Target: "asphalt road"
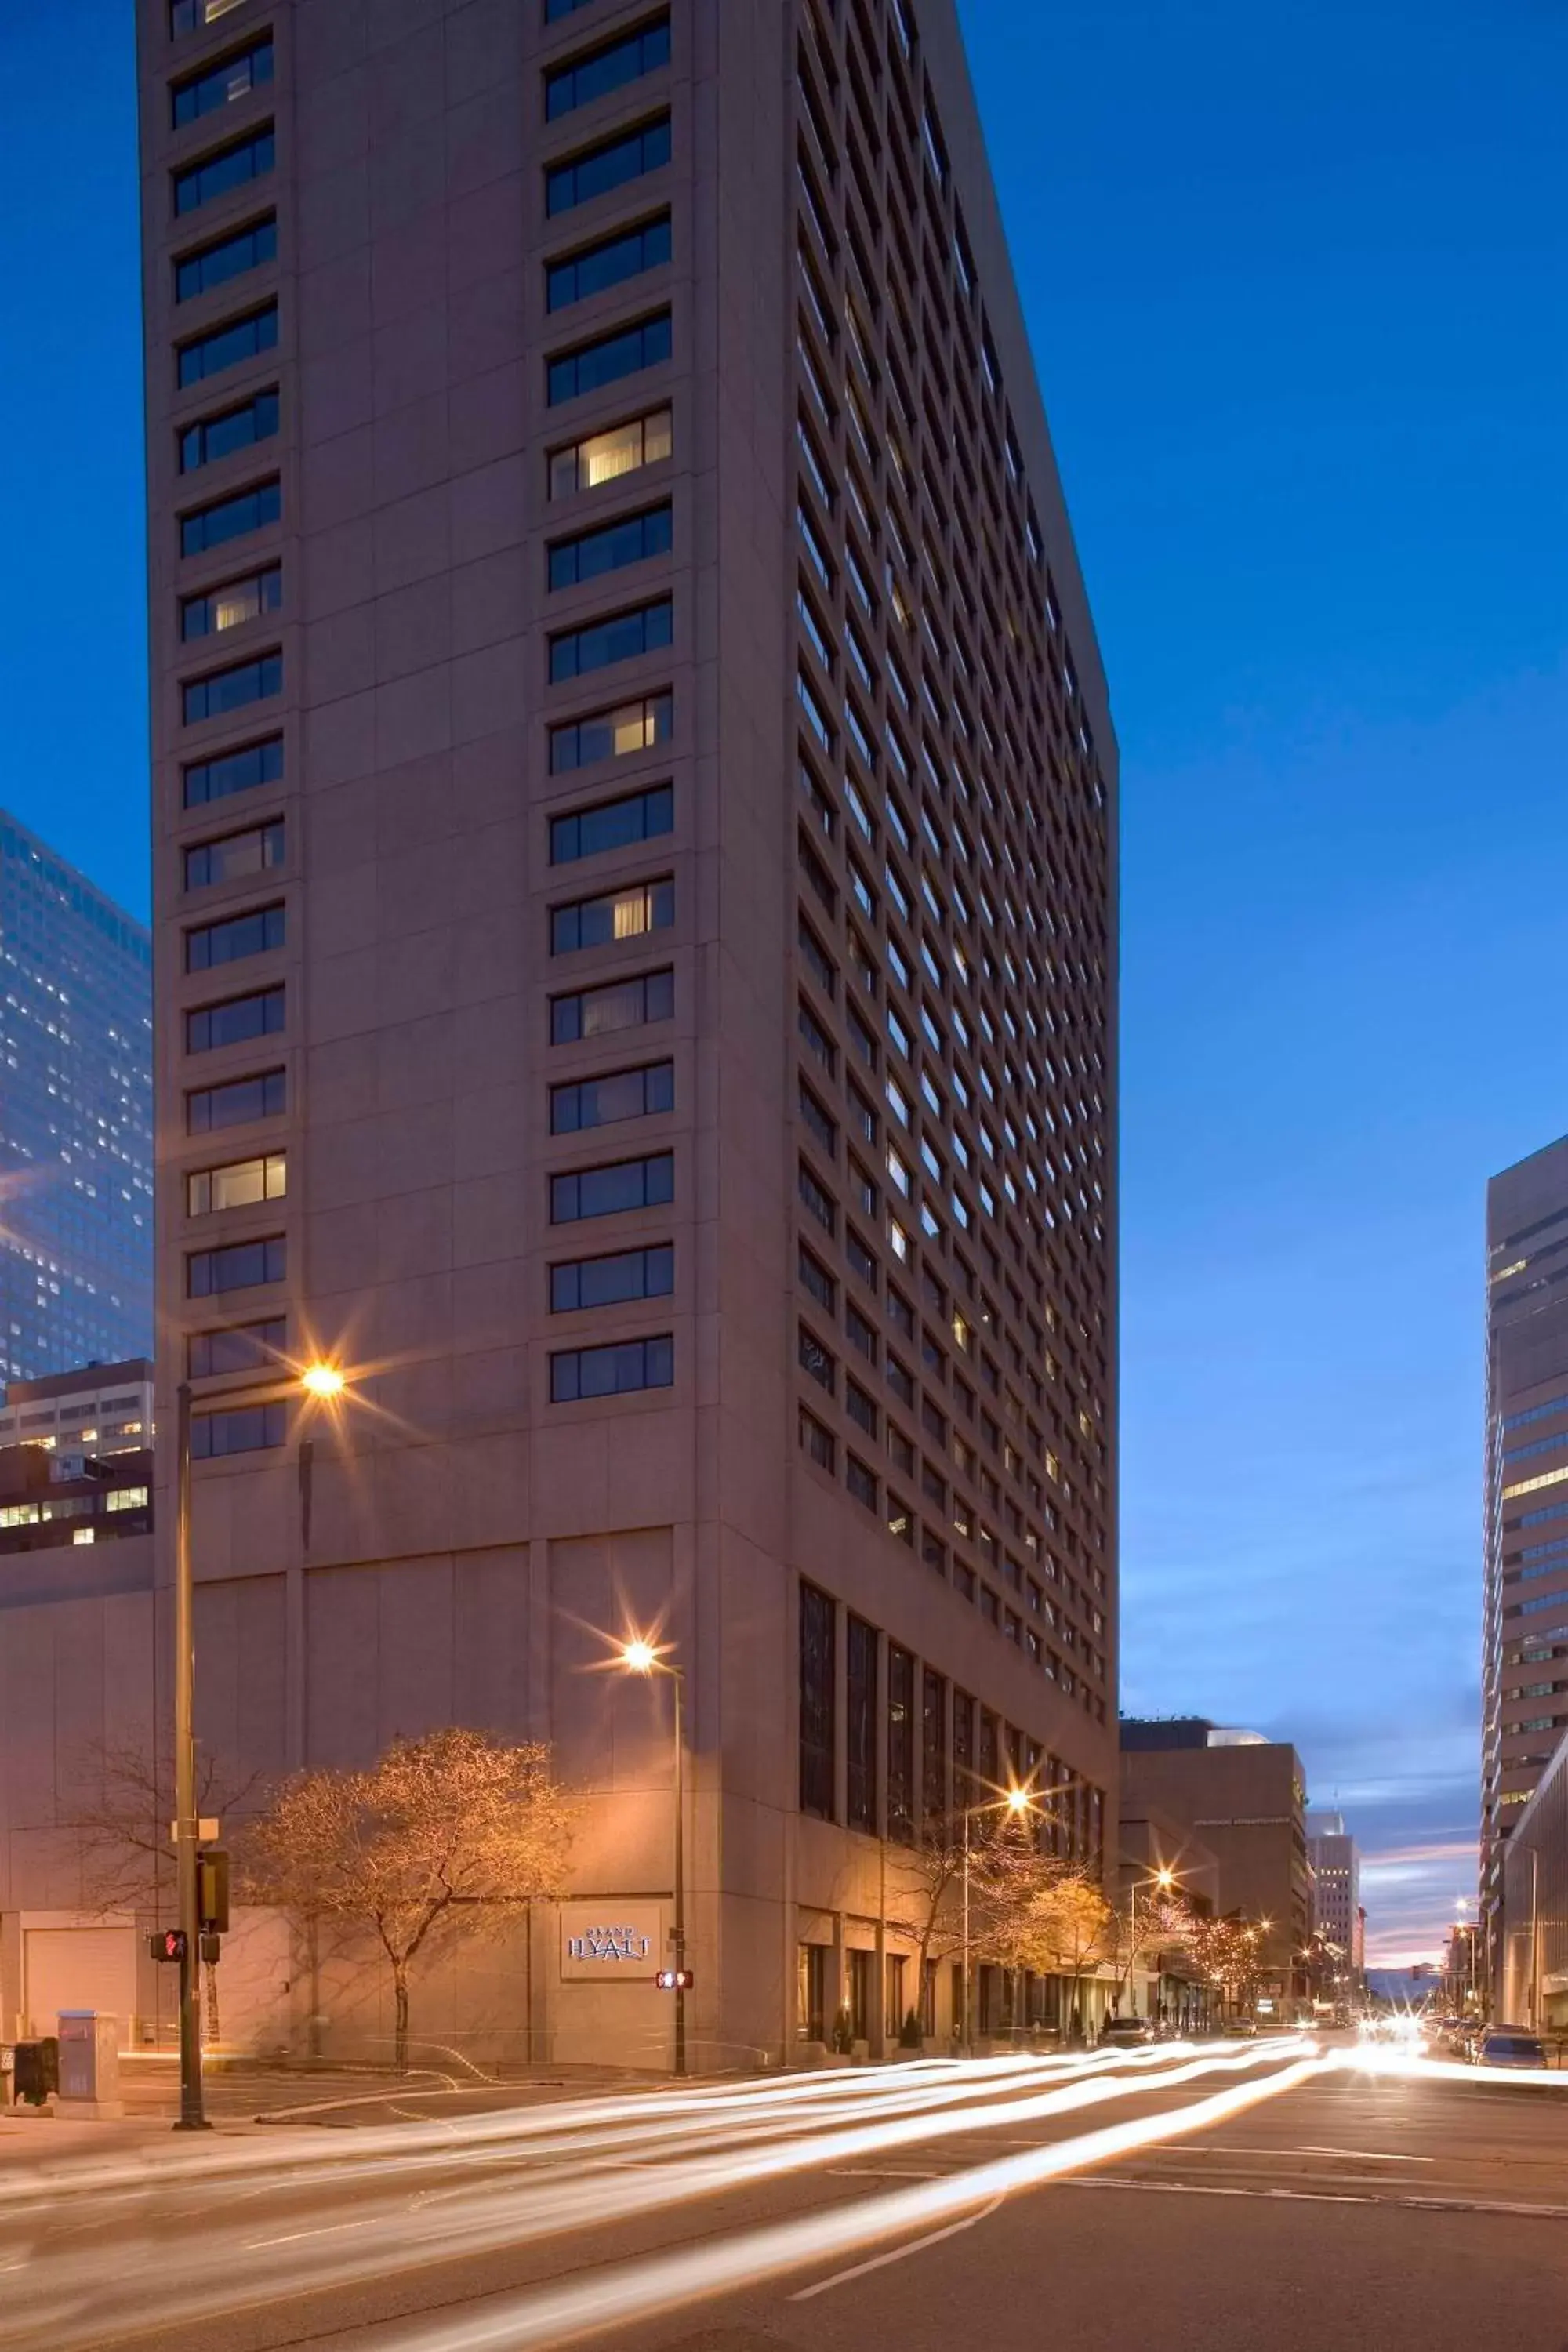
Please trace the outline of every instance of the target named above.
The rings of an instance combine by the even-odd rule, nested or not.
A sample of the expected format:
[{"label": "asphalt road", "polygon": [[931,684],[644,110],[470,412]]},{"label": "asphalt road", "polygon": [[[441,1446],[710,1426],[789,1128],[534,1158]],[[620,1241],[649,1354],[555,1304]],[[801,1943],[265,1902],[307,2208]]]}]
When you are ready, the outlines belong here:
[{"label": "asphalt road", "polygon": [[323,2132],[301,2128],[44,2154],[0,2187],[0,2346],[11,2352],[521,2352],[584,2341],[614,2352],[955,2352],[970,2344],[1063,2352],[1321,2352],[1351,2337],[1365,2352],[1568,2352],[1568,2087],[1457,2073],[1378,2078],[1251,2044],[1238,2049],[963,2070],[940,2066],[570,2100],[526,2110]]}]

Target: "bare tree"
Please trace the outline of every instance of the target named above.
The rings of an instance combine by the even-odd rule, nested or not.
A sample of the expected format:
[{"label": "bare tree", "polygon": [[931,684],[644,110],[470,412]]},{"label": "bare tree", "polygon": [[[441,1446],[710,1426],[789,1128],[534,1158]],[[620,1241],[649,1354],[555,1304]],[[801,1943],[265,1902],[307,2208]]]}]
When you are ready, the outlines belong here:
[{"label": "bare tree", "polygon": [[325,1918],[373,1928],[393,1976],[395,2022],[395,2063],[403,2072],[407,2061],[410,1970],[421,1955],[499,1932],[533,1900],[557,1896],[565,1878],[575,1804],[550,1776],[550,1751],[542,1745],[506,1746],[475,1731],[453,1727],[395,1743],[368,1771],[306,1771],[285,1784],[250,1828],[243,1853],[243,1880],[248,1898],[291,1911],[309,1923]]}]

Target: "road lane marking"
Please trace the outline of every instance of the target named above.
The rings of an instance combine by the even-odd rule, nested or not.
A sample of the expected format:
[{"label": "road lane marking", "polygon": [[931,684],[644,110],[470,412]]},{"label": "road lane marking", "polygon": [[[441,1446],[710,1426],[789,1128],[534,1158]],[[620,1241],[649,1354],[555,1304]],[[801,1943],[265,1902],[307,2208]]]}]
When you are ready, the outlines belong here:
[{"label": "road lane marking", "polygon": [[257,2241],[245,2242],[244,2251],[259,2250],[364,2227],[378,2217],[372,2214],[343,2222],[295,2231]]},{"label": "road lane marking", "polygon": [[829,2178],[932,2179],[944,2176],[936,2170],[909,2168],[886,2167],[882,2168],[830,2168],[825,2176]]},{"label": "road lane marking", "polygon": [[1429,2196],[1352,2194],[1301,2190],[1275,2187],[1249,2188],[1149,2179],[1102,2174],[1064,2177],[1059,2185],[1069,2188],[1284,2201],[1330,2202],[1397,2208],[1423,2211],[1507,2215],[1541,2219],[1568,2220],[1568,2206]]},{"label": "road lane marking", "polygon": [[[1292,2147],[1279,2147],[1244,2144],[1228,2144],[1203,2141],[1194,2144],[1198,2152],[1258,2158],[1281,2158],[1304,2155],[1313,2155],[1387,2163],[1435,2163],[1436,2158],[1359,2149],[1303,2145]],[[1156,2149],[1185,2143],[1155,2143]]]},{"label": "road lane marking", "polygon": [[1000,2194],[973,2214],[939,2230],[843,2271],[788,2296],[790,2302],[808,2301],[830,2289],[897,2263],[971,2229],[997,2210],[1005,2200]]}]

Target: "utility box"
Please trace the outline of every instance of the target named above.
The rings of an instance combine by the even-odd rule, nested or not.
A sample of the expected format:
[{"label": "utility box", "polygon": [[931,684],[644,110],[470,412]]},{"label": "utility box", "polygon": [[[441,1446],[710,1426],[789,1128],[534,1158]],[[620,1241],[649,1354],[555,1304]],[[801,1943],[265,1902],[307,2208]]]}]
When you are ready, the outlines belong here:
[{"label": "utility box", "polygon": [[117,2017],[98,2011],[61,2011],[58,2016],[58,2086],[56,2114],[62,2118],[104,2119],[122,2117],[124,2111],[119,2080],[119,2026]]}]

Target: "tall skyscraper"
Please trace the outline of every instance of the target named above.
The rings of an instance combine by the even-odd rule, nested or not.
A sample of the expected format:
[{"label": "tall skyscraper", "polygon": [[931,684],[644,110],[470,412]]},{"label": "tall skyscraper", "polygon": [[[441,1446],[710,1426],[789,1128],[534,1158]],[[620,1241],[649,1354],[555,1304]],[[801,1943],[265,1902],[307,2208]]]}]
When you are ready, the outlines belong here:
[{"label": "tall skyscraper", "polygon": [[1364,1964],[1364,1931],[1360,1893],[1360,1856],[1355,1839],[1347,1832],[1342,1814],[1332,1811],[1307,1814],[1306,1821],[1308,1857],[1312,1877],[1312,1926],[1341,1949],[1351,1969],[1359,1972]]},{"label": "tall skyscraper", "polygon": [[152,947],[148,931],[33,834],[0,809],[0,1380],[45,1378],[90,1360],[111,1361],[151,1351],[153,1316]]},{"label": "tall skyscraper", "polygon": [[[1015,1771],[1048,1791],[1047,1836],[1093,1868],[1115,1834],[1116,754],[1103,678],[950,0],[141,0],[156,819],[162,1378],[255,1375],[254,1400],[198,1402],[196,1507],[206,1738],[263,1768],[364,1759],[395,1734],[454,1720],[552,1738],[562,1771],[591,1792],[561,1945],[536,1955],[533,2016],[559,2053],[658,2048],[669,2008],[649,1981],[669,1919],[668,1694],[595,1668],[625,1626],[654,1626],[686,1675],[695,2048],[704,2059],[821,2038],[841,2010],[874,2042],[912,2006],[949,2031],[950,1980],[917,1983],[898,1854],[927,1822]],[[336,1425],[265,1402],[276,1359],[326,1349],[356,1375]],[[662,1906],[651,1935],[598,1942],[638,1898]],[[244,1672],[205,1669],[243,1627]]]},{"label": "tall skyscraper", "polygon": [[1505,1842],[1568,1724],[1568,1138],[1563,1138],[1495,1176],[1488,1186],[1488,1386],[1481,1855],[1482,1945],[1494,1973],[1502,1968],[1497,1932]]}]

